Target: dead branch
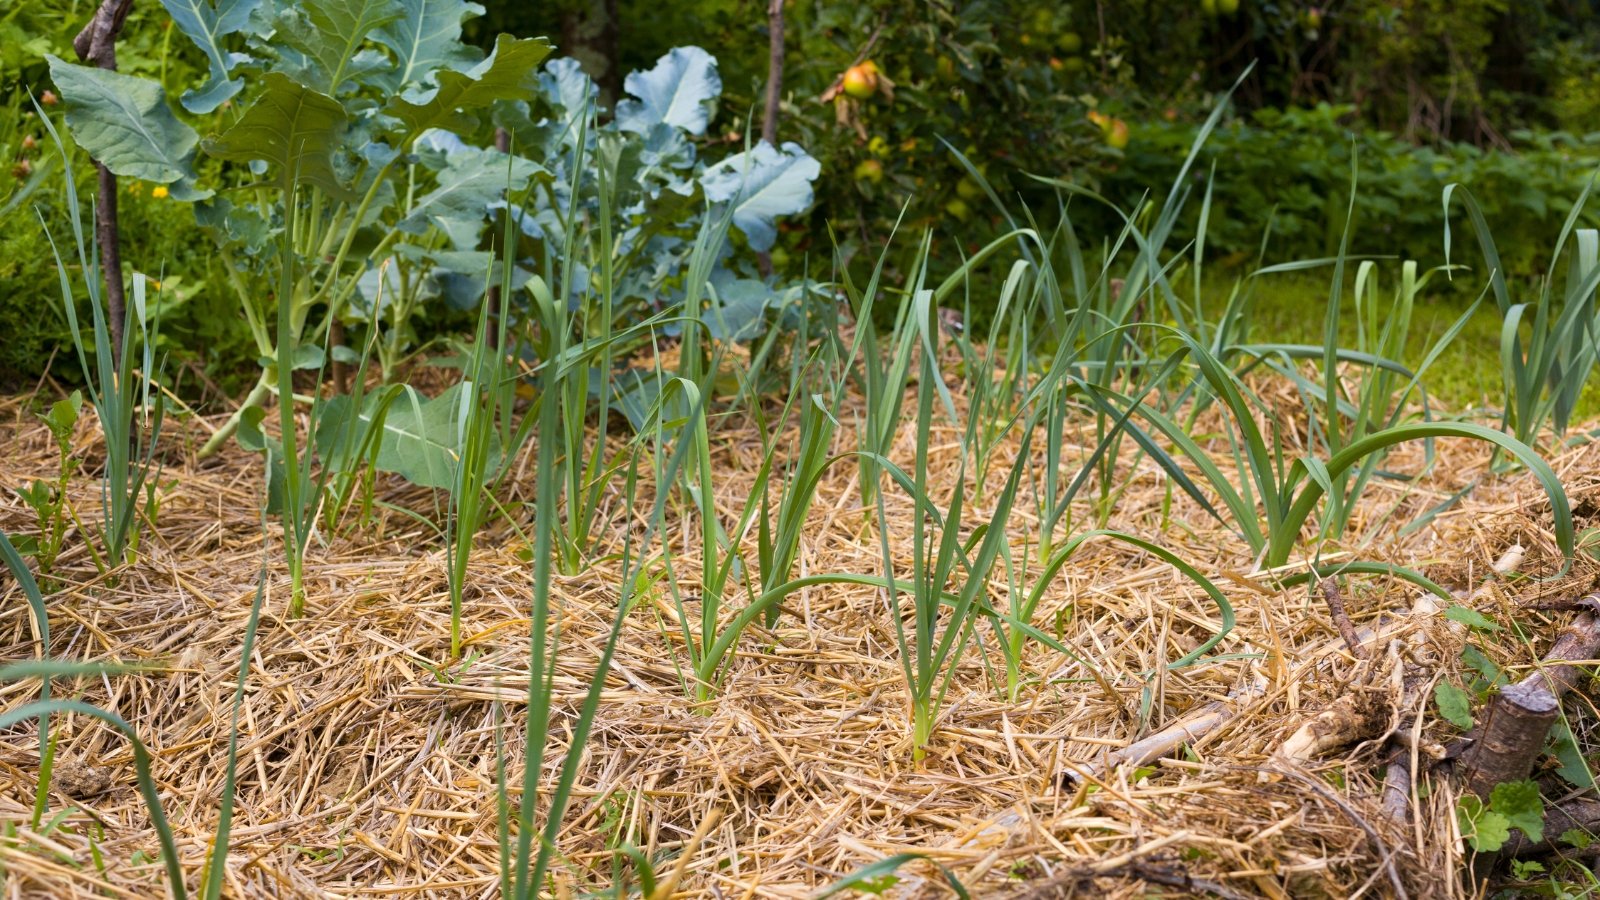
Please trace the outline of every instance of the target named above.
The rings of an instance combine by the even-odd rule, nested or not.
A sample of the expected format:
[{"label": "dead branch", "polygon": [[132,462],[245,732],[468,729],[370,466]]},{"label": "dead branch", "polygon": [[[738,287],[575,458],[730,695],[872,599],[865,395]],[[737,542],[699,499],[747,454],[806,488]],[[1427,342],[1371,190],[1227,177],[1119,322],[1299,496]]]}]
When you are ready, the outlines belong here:
[{"label": "dead branch", "polygon": [[1356,631],[1348,615],[1337,580],[1330,576],[1320,582],[1321,591],[1330,611],[1330,615],[1338,631],[1347,646],[1356,657],[1363,659],[1367,658],[1368,652],[1357,637]]},{"label": "dead branch", "polygon": [[1260,696],[1265,692],[1265,680],[1258,678],[1251,686],[1231,692],[1227,699],[1205,704],[1178,722],[1089,764],[1087,768],[1092,777],[1099,778],[1125,764],[1139,766],[1170,754],[1183,744],[1195,742],[1233,718],[1244,703]]}]

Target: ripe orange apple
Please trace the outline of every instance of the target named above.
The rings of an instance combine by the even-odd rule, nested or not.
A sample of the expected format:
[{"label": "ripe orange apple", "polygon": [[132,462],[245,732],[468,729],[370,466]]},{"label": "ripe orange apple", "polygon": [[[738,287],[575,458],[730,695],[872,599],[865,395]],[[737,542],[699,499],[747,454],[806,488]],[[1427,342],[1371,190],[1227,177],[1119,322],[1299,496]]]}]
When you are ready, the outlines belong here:
[{"label": "ripe orange apple", "polygon": [[854,66],[844,72],[843,81],[843,90],[850,97],[862,100],[869,98],[878,91],[878,69],[870,60]]},{"label": "ripe orange apple", "polygon": [[1120,150],[1126,148],[1130,139],[1128,124],[1122,119],[1113,119],[1107,133],[1107,141],[1110,146]]}]

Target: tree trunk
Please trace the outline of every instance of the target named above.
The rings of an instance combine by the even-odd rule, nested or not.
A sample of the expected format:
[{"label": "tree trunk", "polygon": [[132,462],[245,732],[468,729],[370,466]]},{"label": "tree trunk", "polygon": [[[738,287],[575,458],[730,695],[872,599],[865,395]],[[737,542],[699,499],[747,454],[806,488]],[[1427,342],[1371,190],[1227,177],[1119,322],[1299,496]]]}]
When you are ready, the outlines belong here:
[{"label": "tree trunk", "polygon": [[769,0],[768,14],[769,34],[769,69],[762,125],[762,139],[776,147],[785,58],[785,37],[784,0]]},{"label": "tree trunk", "polygon": [[[768,13],[769,37],[769,68],[762,122],[762,140],[776,147],[785,57],[785,35],[784,0],[769,0]],[[763,276],[770,276],[773,272],[770,252],[762,251],[758,253],[758,268]]]},{"label": "tree trunk", "polygon": [[[123,352],[125,321],[125,291],[120,259],[117,211],[117,177],[100,162],[96,161],[98,193],[96,211],[96,238],[100,252],[100,264],[106,288],[106,312],[111,333],[113,358],[120,365]],[[116,70],[115,43],[131,9],[132,0],[104,0],[90,21],[72,42],[79,61],[107,70]]]},{"label": "tree trunk", "polygon": [[[1465,790],[1487,802],[1496,784],[1526,779],[1542,753],[1550,727],[1558,720],[1562,697],[1575,687],[1582,673],[1580,667],[1566,662],[1592,659],[1600,649],[1600,599],[1591,595],[1578,602],[1583,610],[1558,637],[1539,668],[1520,681],[1500,688],[1490,701],[1475,740],[1460,760],[1460,782]],[[1502,851],[1475,854],[1464,873],[1474,890],[1491,875],[1506,852]]]},{"label": "tree trunk", "polygon": [[618,0],[580,0],[561,13],[561,46],[568,54],[579,62],[583,69],[596,83],[599,89],[599,104],[607,109],[614,109],[622,87],[619,57],[618,24]]},{"label": "tree trunk", "polygon": [[[499,321],[501,314],[501,277],[496,268],[492,267],[489,285],[486,292],[486,302],[489,307],[486,339],[489,347],[497,349],[499,340]],[[502,265],[509,265],[507,248],[499,247],[495,244],[503,235],[503,229],[493,226],[497,232],[490,237],[491,248]],[[494,145],[499,152],[510,153],[510,134],[505,128],[495,128]],[[499,214],[494,219],[503,222]]]}]

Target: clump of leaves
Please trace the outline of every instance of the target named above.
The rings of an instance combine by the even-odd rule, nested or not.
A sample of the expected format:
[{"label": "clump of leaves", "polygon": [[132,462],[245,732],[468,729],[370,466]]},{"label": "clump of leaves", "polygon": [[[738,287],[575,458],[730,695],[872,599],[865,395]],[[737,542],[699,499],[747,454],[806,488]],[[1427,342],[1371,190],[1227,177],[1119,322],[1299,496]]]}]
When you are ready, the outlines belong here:
[{"label": "clump of leaves", "polygon": [[72,455],[71,439],[81,411],[83,399],[80,391],[74,391],[67,397],[54,403],[47,413],[40,416],[55,441],[58,451],[57,475],[53,482],[34,480],[16,493],[35,513],[39,535],[30,539],[16,541],[19,552],[33,556],[43,574],[52,571],[63,544],[68,521],[74,517],[67,500],[66,489],[79,463]]},{"label": "clump of leaves", "polygon": [[1537,843],[1543,839],[1543,802],[1537,784],[1530,780],[1500,783],[1494,787],[1487,803],[1472,794],[1465,795],[1457,803],[1457,818],[1461,833],[1476,852],[1492,852],[1500,850],[1510,838],[1510,828],[1516,828],[1522,831],[1530,841]]}]

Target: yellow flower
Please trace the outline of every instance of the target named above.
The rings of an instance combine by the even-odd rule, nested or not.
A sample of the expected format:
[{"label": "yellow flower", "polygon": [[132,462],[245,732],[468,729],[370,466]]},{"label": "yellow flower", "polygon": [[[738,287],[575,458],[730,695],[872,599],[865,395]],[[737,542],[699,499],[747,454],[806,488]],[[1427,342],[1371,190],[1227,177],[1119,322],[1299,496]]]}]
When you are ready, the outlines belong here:
[{"label": "yellow flower", "polygon": [[129,194],[136,196],[142,193],[143,189],[143,183],[138,181],[134,181],[129,184],[127,189]]},{"label": "yellow flower", "polygon": [[152,189],[151,194],[152,197],[158,199],[169,197],[169,189],[164,185],[158,185]]}]

